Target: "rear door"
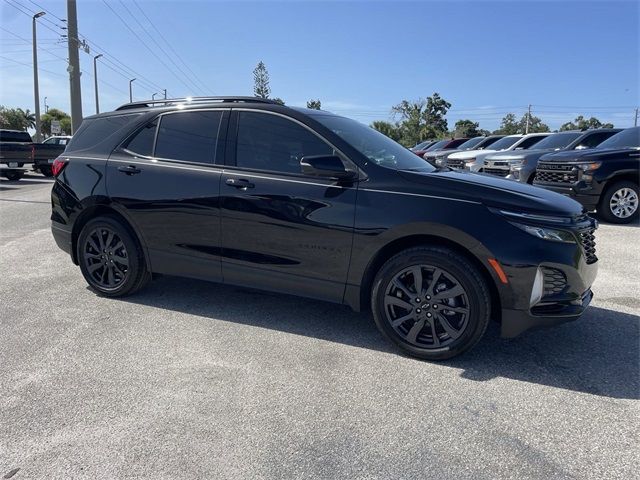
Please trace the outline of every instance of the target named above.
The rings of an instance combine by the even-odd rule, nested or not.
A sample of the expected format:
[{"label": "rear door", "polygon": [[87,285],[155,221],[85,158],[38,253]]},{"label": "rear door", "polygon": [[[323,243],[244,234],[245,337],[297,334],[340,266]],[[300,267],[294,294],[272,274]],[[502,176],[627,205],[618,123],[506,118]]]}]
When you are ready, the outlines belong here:
[{"label": "rear door", "polygon": [[341,183],[331,179],[306,176],[301,173],[300,160],[305,155],[330,155],[336,153],[335,149],[306,126],[291,118],[271,112],[234,109],[229,130],[227,164],[221,182],[222,245],[222,267],[225,282],[303,295],[338,302],[342,301],[350,259],[357,188],[355,183]]},{"label": "rear door", "polygon": [[205,110],[169,112],[156,117],[137,131],[110,157],[107,170],[107,189],[112,201],[129,217],[141,235],[147,247],[153,272],[178,274],[211,280],[220,280],[220,221],[219,194],[229,109]]}]

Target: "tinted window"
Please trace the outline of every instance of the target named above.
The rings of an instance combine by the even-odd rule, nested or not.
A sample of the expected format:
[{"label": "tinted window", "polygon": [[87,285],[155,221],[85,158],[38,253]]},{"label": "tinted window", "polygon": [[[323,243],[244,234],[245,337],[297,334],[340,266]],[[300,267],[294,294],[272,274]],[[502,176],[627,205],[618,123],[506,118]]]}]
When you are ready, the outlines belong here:
[{"label": "tinted window", "polygon": [[606,149],[623,148],[640,148],[640,127],[632,128],[626,129],[612,136],[597,147],[601,149],[608,148]]},{"label": "tinted window", "polygon": [[462,139],[458,139],[450,140],[446,147],[446,148],[453,149],[458,148],[467,141],[469,140],[465,138],[460,138]]},{"label": "tinted window", "polygon": [[485,137],[475,137],[468,140],[461,144],[458,148],[462,150],[465,149],[471,149],[475,148],[485,140]]},{"label": "tinted window", "polygon": [[594,148],[599,145],[605,140],[609,138],[615,134],[615,132],[607,131],[609,132],[601,132],[589,134],[586,138],[581,141],[577,147],[586,148]]},{"label": "tinted window", "polygon": [[564,148],[574,141],[582,135],[580,132],[573,132],[569,133],[558,133],[550,135],[546,137],[538,143],[535,147],[537,149],[559,149]]},{"label": "tinted window", "polygon": [[92,119],[84,120],[79,130],[72,138],[67,148],[66,152],[84,150],[91,148],[106,140],[124,127],[130,122],[139,116],[139,114],[129,114],[127,115],[121,115],[104,117],[100,117]]},{"label": "tinted window", "polygon": [[0,141],[7,142],[24,142],[28,143],[32,142],[30,135],[26,132],[0,131]]},{"label": "tinted window", "polygon": [[520,143],[518,144],[516,148],[519,149],[527,149],[531,147],[539,142],[546,137],[544,136],[534,136],[525,139]]},{"label": "tinted window", "polygon": [[157,123],[157,119],[155,119],[143,127],[137,133],[125,146],[126,149],[139,155],[146,156],[153,156],[153,150]]},{"label": "tinted window", "polygon": [[438,141],[425,150],[428,151],[426,152],[437,150],[442,148],[450,142],[450,140],[440,140],[442,141]]},{"label": "tinted window", "polygon": [[502,138],[504,137],[487,137],[481,142],[476,146],[476,149],[485,149],[492,145]]},{"label": "tinted window", "polygon": [[313,133],[300,125],[280,116],[256,112],[239,112],[236,163],[238,167],[290,173],[301,173],[300,160],[303,156],[318,155],[330,155],[334,153],[332,148]]},{"label": "tinted window", "polygon": [[154,156],[161,158],[202,163],[214,163],[217,139],[223,113],[219,111],[193,111],[168,114],[161,117]]},{"label": "tinted window", "polygon": [[506,149],[510,147],[522,138],[518,136],[511,137],[511,136],[500,138],[500,139],[493,143],[490,148],[493,150],[502,150]]},{"label": "tinted window", "polygon": [[330,115],[314,115],[315,119],[320,122],[373,162],[383,167],[401,170],[415,170],[432,171],[436,169],[427,162],[404,147],[379,132],[356,121],[342,117]]}]

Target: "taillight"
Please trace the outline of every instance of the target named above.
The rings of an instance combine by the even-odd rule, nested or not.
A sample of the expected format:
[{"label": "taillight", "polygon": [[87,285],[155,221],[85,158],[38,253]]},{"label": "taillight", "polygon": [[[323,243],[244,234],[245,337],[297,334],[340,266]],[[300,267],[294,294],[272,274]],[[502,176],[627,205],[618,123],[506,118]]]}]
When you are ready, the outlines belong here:
[{"label": "taillight", "polygon": [[67,164],[67,160],[60,157],[59,157],[54,160],[54,161],[52,165],[52,172],[55,177],[57,177],[62,171]]}]

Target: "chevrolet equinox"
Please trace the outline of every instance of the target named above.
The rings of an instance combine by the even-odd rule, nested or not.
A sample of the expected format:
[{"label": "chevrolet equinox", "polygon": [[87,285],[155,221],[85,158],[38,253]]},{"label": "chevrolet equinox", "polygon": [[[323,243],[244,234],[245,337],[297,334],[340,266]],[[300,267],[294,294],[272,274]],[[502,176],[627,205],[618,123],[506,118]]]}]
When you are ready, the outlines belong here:
[{"label": "chevrolet equinox", "polygon": [[122,297],[141,289],[156,272],[274,291],[345,304],[358,311],[370,308],[379,331],[405,352],[424,359],[446,359],[470,349],[483,335],[491,318],[500,322],[503,337],[513,337],[530,328],[578,319],[592,299],[591,288],[597,269],[594,235],[596,224],[576,201],[550,191],[488,175],[437,168],[375,130],[357,122],[322,111],[286,107],[264,99],[248,97],[209,97],[129,103],[111,112],[87,118],[52,168],[56,179],[52,191],[52,232],[58,246],[70,255],[92,289],[105,297]]}]

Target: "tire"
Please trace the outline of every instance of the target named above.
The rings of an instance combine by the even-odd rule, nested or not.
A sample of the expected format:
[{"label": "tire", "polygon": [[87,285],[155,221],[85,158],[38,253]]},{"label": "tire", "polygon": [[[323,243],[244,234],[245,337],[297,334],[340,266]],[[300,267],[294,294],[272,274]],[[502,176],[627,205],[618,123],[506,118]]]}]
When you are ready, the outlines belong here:
[{"label": "tire", "polygon": [[608,187],[601,199],[598,209],[598,213],[602,219],[608,222],[616,224],[628,224],[637,221],[640,209],[639,206],[640,196],[638,184],[630,181],[619,181]]},{"label": "tire", "polygon": [[77,246],[77,256],[81,271],[88,284],[95,292],[108,297],[123,297],[134,293],[142,288],[150,280],[151,276],[147,269],[143,251],[141,247],[128,227],[115,217],[109,216],[102,216],[91,220],[83,227],[78,237]]},{"label": "tire", "polygon": [[4,177],[8,180],[11,181],[17,181],[21,179],[24,175],[25,173],[21,171],[9,171],[7,172],[3,172],[2,175]]},{"label": "tire", "polygon": [[[465,257],[447,248],[426,246],[406,250],[389,259],[380,269],[374,280],[371,303],[375,323],[384,336],[409,355],[426,360],[443,360],[459,355],[473,347],[485,333],[489,322],[491,306],[489,289],[481,274]],[[422,278],[422,295],[416,295],[415,278]]]},{"label": "tire", "polygon": [[39,169],[40,173],[46,177],[49,178],[53,177],[53,175],[52,168],[49,166],[40,166]]}]

